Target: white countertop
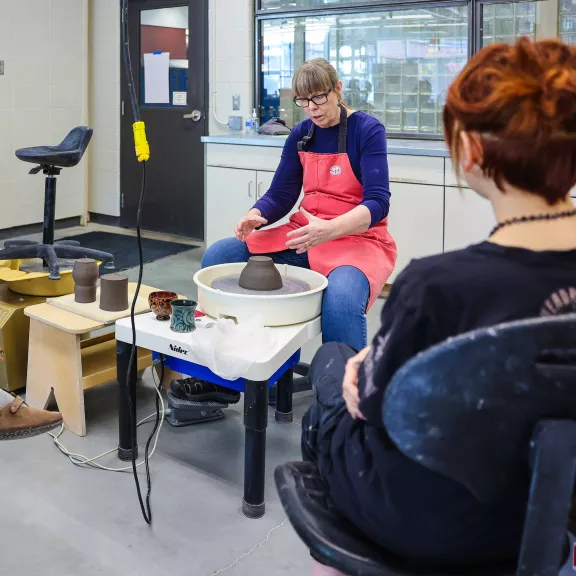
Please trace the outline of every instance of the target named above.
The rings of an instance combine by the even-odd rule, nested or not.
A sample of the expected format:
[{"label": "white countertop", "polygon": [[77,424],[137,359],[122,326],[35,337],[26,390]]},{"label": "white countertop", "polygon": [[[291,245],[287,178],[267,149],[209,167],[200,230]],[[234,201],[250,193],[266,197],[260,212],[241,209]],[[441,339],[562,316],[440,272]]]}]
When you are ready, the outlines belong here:
[{"label": "white countertop", "polygon": [[[450,157],[448,151],[444,142],[436,140],[398,139],[388,137],[387,143],[388,153],[398,155]],[[282,148],[288,136],[251,135],[247,135],[231,132],[228,134],[205,136],[201,139],[203,143],[212,144],[222,144],[250,146],[254,146],[275,147]]]}]

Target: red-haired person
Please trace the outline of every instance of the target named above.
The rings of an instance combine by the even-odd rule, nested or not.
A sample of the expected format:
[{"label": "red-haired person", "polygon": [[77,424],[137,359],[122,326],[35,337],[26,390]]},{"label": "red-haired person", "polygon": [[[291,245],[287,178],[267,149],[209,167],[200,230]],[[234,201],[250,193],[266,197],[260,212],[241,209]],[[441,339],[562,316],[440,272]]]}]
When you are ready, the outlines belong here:
[{"label": "red-haired person", "polygon": [[[485,48],[471,59],[449,89],[444,114],[446,140],[456,167],[471,189],[491,203],[498,223],[486,241],[468,248],[412,262],[396,280],[382,314],[382,326],[370,347],[357,355],[345,345],[332,343],[320,348],[309,373],[315,389],[315,401],[303,420],[303,458],[315,461],[338,509],[365,534],[385,549],[416,560],[455,565],[517,557],[528,491],[528,471],[511,480],[499,502],[481,503],[464,486],[405,457],[391,444],[381,420],[381,408],[385,387],[399,367],[417,353],[452,336],[474,329],[517,319],[576,311],[576,213],[568,193],[576,183],[576,49],[554,40],[532,43],[524,38],[513,46],[498,44]],[[314,569],[317,575],[339,574],[316,563]]]}]

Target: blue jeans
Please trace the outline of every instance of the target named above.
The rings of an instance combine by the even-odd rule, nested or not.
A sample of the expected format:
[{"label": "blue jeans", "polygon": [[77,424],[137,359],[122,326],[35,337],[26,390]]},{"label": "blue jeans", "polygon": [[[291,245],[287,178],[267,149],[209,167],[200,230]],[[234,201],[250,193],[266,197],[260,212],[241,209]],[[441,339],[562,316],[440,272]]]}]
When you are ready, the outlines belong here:
[{"label": "blue jeans", "polygon": [[[353,266],[342,266],[333,270],[328,277],[329,283],[324,293],[322,307],[322,332],[323,342],[340,342],[346,344],[359,351],[367,345],[367,326],[365,312],[370,293],[370,288],[368,280],[362,272]],[[208,248],[202,260],[202,268],[227,263],[247,262],[251,255],[246,244],[234,238],[228,238],[217,242]],[[310,268],[307,252],[299,255],[293,249],[280,252],[268,254],[277,263],[306,268]]]}]

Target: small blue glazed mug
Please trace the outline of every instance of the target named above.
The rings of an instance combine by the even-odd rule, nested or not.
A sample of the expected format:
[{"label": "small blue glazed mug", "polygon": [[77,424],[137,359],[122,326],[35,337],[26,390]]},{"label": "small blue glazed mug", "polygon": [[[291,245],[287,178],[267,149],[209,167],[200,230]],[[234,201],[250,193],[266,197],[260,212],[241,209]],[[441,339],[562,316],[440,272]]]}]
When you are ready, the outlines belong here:
[{"label": "small blue glazed mug", "polygon": [[172,312],[171,321],[171,330],[181,333],[187,333],[192,332],[196,329],[195,318],[195,311],[197,306],[197,302],[190,300],[173,300],[171,303]]}]

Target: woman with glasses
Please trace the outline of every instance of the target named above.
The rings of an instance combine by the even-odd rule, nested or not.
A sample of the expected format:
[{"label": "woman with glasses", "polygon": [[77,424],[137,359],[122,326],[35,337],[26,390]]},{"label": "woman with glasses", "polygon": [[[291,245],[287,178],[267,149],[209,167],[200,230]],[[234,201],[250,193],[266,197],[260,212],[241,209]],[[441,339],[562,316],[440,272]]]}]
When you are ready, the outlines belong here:
[{"label": "woman with glasses", "polygon": [[[294,103],[306,111],[308,118],[296,126],[288,137],[270,189],[237,224],[234,238],[222,240],[209,247],[202,262],[203,267],[226,263],[247,261],[251,255],[269,255],[278,263],[310,268],[326,276],[330,281],[323,300],[322,329],[324,342],[342,342],[357,350],[364,348],[367,342],[366,311],[373,305],[393,270],[397,253],[395,243],[388,230],[387,221],[390,197],[385,132],[383,125],[375,118],[347,107],[342,100],[342,84],[334,68],[325,59],[313,59],[297,70],[293,79]],[[292,215],[289,223],[275,227],[271,226],[287,215],[297,203],[302,187],[305,193],[299,211]],[[208,398],[217,398],[217,393]]]}]

